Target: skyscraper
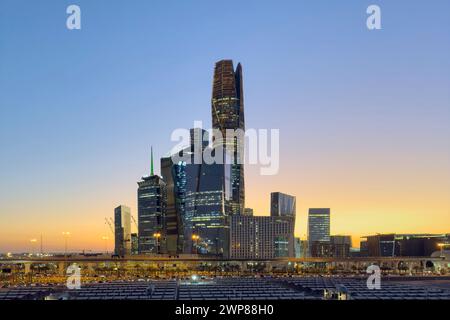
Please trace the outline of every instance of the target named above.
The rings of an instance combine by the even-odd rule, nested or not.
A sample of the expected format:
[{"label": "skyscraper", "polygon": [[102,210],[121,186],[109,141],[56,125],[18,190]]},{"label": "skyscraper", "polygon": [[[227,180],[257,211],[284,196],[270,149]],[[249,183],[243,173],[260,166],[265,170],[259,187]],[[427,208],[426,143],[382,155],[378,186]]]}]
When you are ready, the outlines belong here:
[{"label": "skyscraper", "polygon": [[[213,128],[221,132],[222,139],[216,136],[213,137],[215,147],[222,147],[226,150],[231,150],[233,158],[230,169],[231,193],[231,198],[226,200],[230,202],[228,215],[239,214],[244,214],[245,202],[244,167],[243,163],[245,138],[239,135],[232,137],[227,136],[227,130],[241,130],[243,133],[245,129],[244,110],[244,104],[242,67],[239,63],[235,71],[232,60],[220,60],[215,66],[212,95],[212,124]],[[225,152],[224,155],[229,160]]]},{"label": "skyscraper", "polygon": [[184,186],[186,182],[184,171],[180,172],[181,165],[173,163],[172,159],[169,157],[161,158],[161,174],[166,186],[166,204],[164,224],[163,228],[166,239],[166,249],[168,253],[175,254],[183,252],[184,236],[184,223],[183,219],[184,215],[184,190]]},{"label": "skyscraper", "polygon": [[[208,132],[199,128],[193,128],[191,132],[190,146],[178,152],[190,159],[189,163],[184,162],[174,163],[171,157],[161,159],[162,174],[167,186],[167,202],[166,217],[167,247],[170,248],[170,234],[175,235],[177,229],[178,237],[178,252],[216,255],[224,257],[228,256],[228,235],[229,223],[226,209],[229,203],[226,199],[226,194],[225,187],[230,184],[225,168],[230,165],[217,163],[207,164],[203,160],[199,163],[194,162],[194,152],[203,152],[208,146]],[[200,146],[200,150],[194,150],[194,145]]]},{"label": "skyscraper", "polygon": [[186,165],[185,169],[187,178],[185,203],[185,214],[187,222],[187,233],[198,237],[192,244],[194,253],[206,254],[227,257],[229,252],[229,217],[226,213],[226,205],[224,186],[224,179],[228,179],[224,175],[223,164],[202,164],[200,165]]},{"label": "skyscraper", "polygon": [[129,255],[131,252],[131,208],[121,205],[114,209],[114,220],[115,242],[115,254],[121,256]]},{"label": "skyscraper", "polygon": [[327,256],[332,253],[327,251],[331,251],[330,244],[330,208],[316,208],[314,209],[309,209],[308,222],[308,232],[309,252],[310,256]]},{"label": "skyscraper", "polygon": [[167,249],[169,253],[192,253],[191,239],[192,233],[192,216],[186,214],[185,208],[187,188],[187,179],[198,181],[199,177],[191,175],[188,177],[186,167],[195,167],[199,165],[195,160],[194,156],[196,151],[201,154],[208,145],[208,132],[200,128],[194,128],[190,130],[190,145],[184,149],[178,151],[179,155],[187,156],[190,160],[188,165],[184,162],[174,163],[171,156],[161,158],[161,171],[162,177],[166,183],[167,195],[166,217],[164,229],[167,235]]},{"label": "skyscraper", "polygon": [[166,197],[166,184],[160,176],[154,174],[153,167],[153,152],[152,150],[151,163],[151,169],[150,176],[144,177],[138,183],[138,220],[139,254],[160,253],[164,251],[165,241],[166,236],[163,232],[165,223]]},{"label": "skyscraper", "polygon": [[271,216],[287,216],[295,218],[296,212],[296,197],[279,192],[272,192],[271,195]]}]

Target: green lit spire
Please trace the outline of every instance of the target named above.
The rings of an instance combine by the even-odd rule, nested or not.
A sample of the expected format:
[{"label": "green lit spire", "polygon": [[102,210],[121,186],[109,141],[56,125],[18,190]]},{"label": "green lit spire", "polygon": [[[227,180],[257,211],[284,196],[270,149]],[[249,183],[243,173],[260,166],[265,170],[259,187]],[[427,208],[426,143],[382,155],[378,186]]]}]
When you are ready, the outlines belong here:
[{"label": "green lit spire", "polygon": [[150,175],[153,176],[154,174],[154,168],[153,153],[153,147],[151,147],[151,170]]}]

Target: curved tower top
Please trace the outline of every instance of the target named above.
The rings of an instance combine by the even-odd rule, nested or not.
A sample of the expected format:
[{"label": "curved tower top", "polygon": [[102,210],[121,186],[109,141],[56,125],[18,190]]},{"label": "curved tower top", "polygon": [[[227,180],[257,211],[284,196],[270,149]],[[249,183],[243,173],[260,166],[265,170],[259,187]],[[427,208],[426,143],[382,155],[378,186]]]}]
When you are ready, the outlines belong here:
[{"label": "curved tower top", "polygon": [[231,208],[230,215],[239,214],[243,214],[245,205],[244,164],[237,159],[243,159],[245,139],[242,136],[236,135],[237,138],[227,139],[227,130],[245,130],[243,80],[242,67],[239,62],[235,71],[232,60],[221,60],[216,63],[214,73],[212,95],[212,128],[220,130],[221,136],[217,137],[215,133],[213,136],[214,147],[224,147],[228,150],[233,150],[233,161],[230,165],[225,167],[226,175],[230,178],[231,188],[231,198],[227,207]]}]

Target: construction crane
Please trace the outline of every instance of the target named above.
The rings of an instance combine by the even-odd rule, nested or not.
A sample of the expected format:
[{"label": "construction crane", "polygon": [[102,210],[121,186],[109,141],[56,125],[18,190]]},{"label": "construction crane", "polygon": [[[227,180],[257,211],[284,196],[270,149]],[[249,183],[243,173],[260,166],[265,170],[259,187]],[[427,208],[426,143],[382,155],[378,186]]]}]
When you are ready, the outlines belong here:
[{"label": "construction crane", "polygon": [[136,227],[137,229],[138,227],[138,225],[135,218],[133,218],[135,217],[131,215],[131,218],[133,222]]},{"label": "construction crane", "polygon": [[115,234],[112,221],[112,219],[111,217],[109,221],[108,218],[105,217],[105,221],[106,223],[109,227],[113,235]]}]

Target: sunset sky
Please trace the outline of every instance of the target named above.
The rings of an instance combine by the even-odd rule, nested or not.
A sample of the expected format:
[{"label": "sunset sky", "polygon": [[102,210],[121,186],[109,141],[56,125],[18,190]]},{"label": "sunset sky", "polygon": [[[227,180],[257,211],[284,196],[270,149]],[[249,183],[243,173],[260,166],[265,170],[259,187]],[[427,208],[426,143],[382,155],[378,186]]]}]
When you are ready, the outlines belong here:
[{"label": "sunset sky", "polygon": [[[308,208],[331,207],[331,234],[351,234],[359,247],[359,236],[376,233],[450,233],[450,2],[446,0],[424,1],[336,1],[168,0],[137,1],[76,0],[1,0],[0,10],[0,252],[30,251],[30,239],[43,235],[45,251],[64,250],[63,231],[70,231],[69,250],[104,250],[103,236],[110,236],[109,251],[113,248],[113,235],[104,221],[118,204],[128,205],[136,217],[136,182],[150,171],[150,145],[154,148],[156,158],[166,155],[175,144],[169,140],[173,129],[193,127],[194,121],[202,121],[207,129],[211,126],[211,94],[214,63],[222,59],[232,59],[243,64],[246,128],[280,130],[280,172],[274,176],[260,176],[258,166],[246,166],[246,207],[254,208],[256,215],[269,215],[270,192],[279,191],[297,196],[296,235],[305,238]],[[66,28],[66,7],[74,2],[82,8],[82,29],[70,31]],[[366,26],[366,7],[377,3],[382,9],[382,30],[369,31]]]}]

